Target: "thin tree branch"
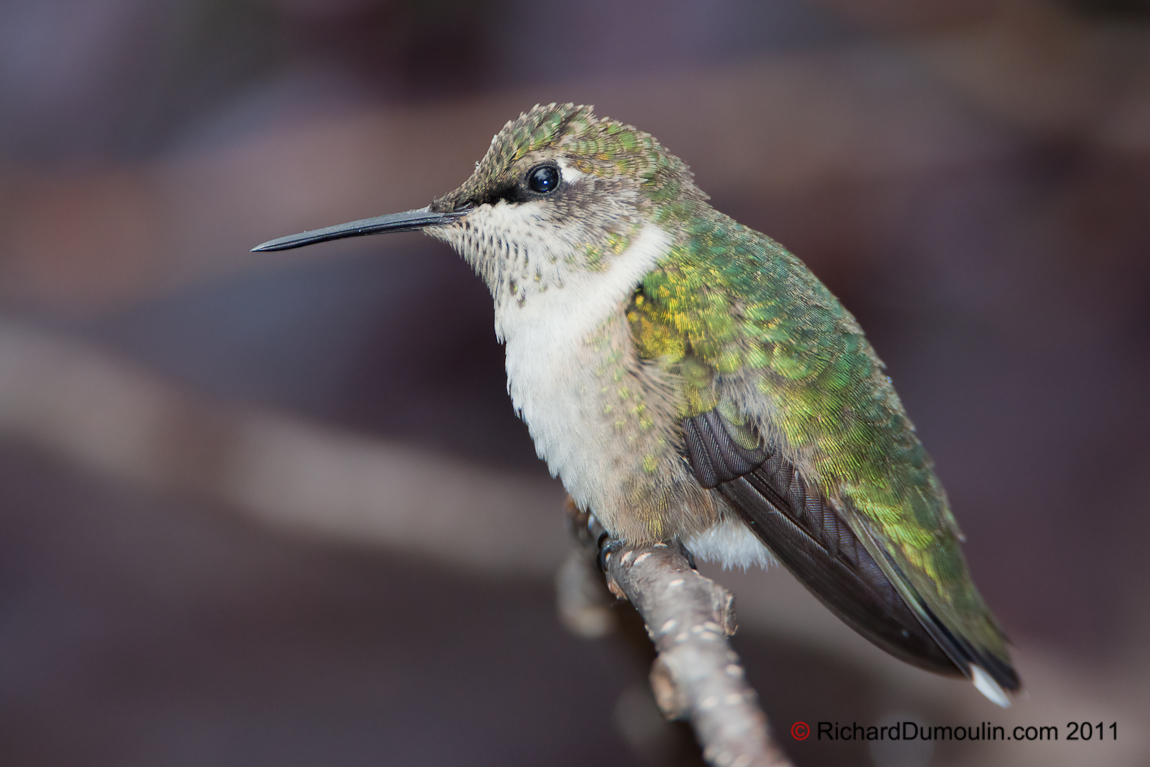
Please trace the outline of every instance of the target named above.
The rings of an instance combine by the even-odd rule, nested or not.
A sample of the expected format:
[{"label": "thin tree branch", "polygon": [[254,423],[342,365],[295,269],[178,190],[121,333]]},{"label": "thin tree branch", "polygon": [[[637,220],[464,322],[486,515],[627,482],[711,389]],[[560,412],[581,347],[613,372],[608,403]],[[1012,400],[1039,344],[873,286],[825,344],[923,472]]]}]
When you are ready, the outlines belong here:
[{"label": "thin tree branch", "polygon": [[[619,599],[627,599],[639,611],[658,654],[649,676],[658,707],[667,719],[689,719],[708,763],[721,767],[785,767],[791,763],[771,738],[767,718],[758,703],[756,692],[747,683],[741,662],[727,640],[737,629],[732,596],[728,590],[699,574],[680,548],[663,544],[632,547],[611,539],[591,514],[579,511],[568,497],[567,510],[584,552],[599,556],[606,575],[607,587]],[[566,593],[560,588],[561,612],[572,614],[597,608],[586,588],[570,588]]]}]

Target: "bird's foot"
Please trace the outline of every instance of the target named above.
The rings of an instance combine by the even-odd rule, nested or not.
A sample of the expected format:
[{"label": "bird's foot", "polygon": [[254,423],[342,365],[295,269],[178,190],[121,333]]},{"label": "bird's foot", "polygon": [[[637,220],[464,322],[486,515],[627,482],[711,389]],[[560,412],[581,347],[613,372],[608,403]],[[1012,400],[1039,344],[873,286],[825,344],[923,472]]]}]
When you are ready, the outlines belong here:
[{"label": "bird's foot", "polygon": [[625,548],[626,544],[621,540],[612,537],[604,530],[598,541],[598,551],[597,560],[600,570],[605,573],[607,572],[608,559],[613,554]]}]

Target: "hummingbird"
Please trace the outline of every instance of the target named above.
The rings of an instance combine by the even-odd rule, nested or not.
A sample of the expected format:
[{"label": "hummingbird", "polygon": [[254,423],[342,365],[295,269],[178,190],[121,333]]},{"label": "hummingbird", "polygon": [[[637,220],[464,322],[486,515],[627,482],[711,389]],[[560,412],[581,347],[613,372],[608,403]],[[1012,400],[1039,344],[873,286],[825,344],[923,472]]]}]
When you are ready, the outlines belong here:
[{"label": "hummingbird", "polygon": [[374,233],[420,231],[452,246],[485,282],[495,302],[495,333],[505,347],[508,392],[540,455],[580,508],[592,513],[614,539],[629,544],[676,543],[700,559],[736,568],[779,562],[855,631],[900,659],[939,674],[964,675],[988,698],[1003,707],[1020,687],[1003,632],[973,583],[959,542],[964,540],[932,463],[859,322],[799,259],[768,237],[713,209],[687,166],[650,135],[572,104],[538,105],[502,127],[466,182],[425,207],[278,238],[252,250],[273,251]]}]

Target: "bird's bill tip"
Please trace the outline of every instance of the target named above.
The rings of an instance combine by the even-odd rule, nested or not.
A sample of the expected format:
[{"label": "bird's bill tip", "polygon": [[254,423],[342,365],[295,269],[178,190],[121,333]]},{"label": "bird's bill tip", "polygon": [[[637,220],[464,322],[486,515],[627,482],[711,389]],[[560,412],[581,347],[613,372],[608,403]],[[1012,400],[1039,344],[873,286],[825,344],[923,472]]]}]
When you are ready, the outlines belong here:
[{"label": "bird's bill tip", "polygon": [[425,207],[418,209],[360,220],[273,239],[252,248],[251,252],[265,252],[286,250],[326,241],[373,234],[422,230],[427,227],[449,223],[463,215],[463,211],[438,212]]}]

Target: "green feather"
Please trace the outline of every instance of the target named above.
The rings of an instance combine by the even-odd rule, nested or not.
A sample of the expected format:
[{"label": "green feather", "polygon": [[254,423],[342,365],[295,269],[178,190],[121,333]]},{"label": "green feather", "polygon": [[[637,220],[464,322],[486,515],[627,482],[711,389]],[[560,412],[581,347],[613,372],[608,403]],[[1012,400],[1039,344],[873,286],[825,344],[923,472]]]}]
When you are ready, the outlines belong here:
[{"label": "green feather", "polygon": [[664,206],[658,217],[670,231],[681,232],[666,260],[642,281],[641,296],[627,312],[638,354],[675,374],[683,390],[681,417],[695,416],[719,405],[735,382],[752,386],[767,402],[759,413],[746,413],[759,434],[770,435],[823,494],[838,506],[861,537],[889,554],[894,566],[888,574],[908,596],[917,595],[948,627],[1001,658],[1008,658],[1004,637],[970,578],[960,545],[960,534],[933,466],[878,359],[854,318],[804,264],[774,241],[693,199]]}]

